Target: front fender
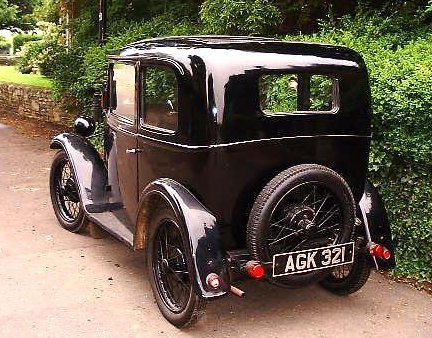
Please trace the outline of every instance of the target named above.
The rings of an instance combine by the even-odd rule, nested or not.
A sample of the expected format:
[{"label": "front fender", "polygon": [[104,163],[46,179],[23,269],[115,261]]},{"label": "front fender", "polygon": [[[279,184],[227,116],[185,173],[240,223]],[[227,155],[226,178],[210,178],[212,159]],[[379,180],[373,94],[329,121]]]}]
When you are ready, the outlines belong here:
[{"label": "front fender", "polygon": [[359,203],[361,214],[365,228],[366,237],[369,242],[374,242],[384,246],[391,252],[391,258],[388,260],[376,259],[374,258],[375,267],[379,270],[387,270],[395,267],[395,256],[390,227],[385,207],[379,195],[377,190],[370,181],[367,180],[365,186],[363,195]]},{"label": "front fender", "polygon": [[107,183],[107,172],[104,163],[96,149],[85,139],[77,135],[66,133],[55,136],[50,145],[50,149],[63,149],[66,153],[73,168],[75,175],[83,208],[86,213],[99,212],[106,211],[108,203],[106,191]]},{"label": "front fender", "polygon": [[[197,290],[205,298],[211,298],[221,296],[227,292],[221,290],[215,291],[208,288],[206,281],[207,274],[215,273],[224,278],[225,277],[225,252],[222,247],[222,243],[216,219],[198,200],[193,194],[182,185],[172,179],[162,178],[151,183],[146,187],[141,195],[140,202],[143,212],[149,214],[154,206],[150,201],[160,198],[172,208],[181,224],[187,231],[189,239],[190,259],[192,260],[195,270],[195,286]],[[145,233],[149,220],[142,225],[141,211],[138,215],[137,225],[137,232],[142,232],[141,235],[136,234],[134,239],[146,237]]]}]

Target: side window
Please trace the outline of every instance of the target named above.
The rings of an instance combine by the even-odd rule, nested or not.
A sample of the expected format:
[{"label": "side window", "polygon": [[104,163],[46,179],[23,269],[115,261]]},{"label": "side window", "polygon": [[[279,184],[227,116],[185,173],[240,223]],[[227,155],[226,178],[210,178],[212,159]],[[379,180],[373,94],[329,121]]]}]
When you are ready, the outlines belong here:
[{"label": "side window", "polygon": [[329,113],[334,111],[337,107],[339,102],[337,86],[337,81],[329,76],[319,75],[287,74],[272,74],[262,75],[259,79],[259,87],[260,109],[267,115],[273,115],[286,113],[325,112]]},{"label": "side window", "polygon": [[163,129],[170,131],[176,131],[178,127],[178,86],[176,76],[171,68],[159,66],[150,66],[145,69],[143,79],[144,77],[143,92],[143,121],[145,125]]},{"label": "side window", "polygon": [[111,94],[115,96],[116,107],[112,110],[115,114],[126,118],[134,122],[136,116],[135,99],[135,66],[130,64],[116,63],[113,67],[113,85],[115,88],[115,92]]}]

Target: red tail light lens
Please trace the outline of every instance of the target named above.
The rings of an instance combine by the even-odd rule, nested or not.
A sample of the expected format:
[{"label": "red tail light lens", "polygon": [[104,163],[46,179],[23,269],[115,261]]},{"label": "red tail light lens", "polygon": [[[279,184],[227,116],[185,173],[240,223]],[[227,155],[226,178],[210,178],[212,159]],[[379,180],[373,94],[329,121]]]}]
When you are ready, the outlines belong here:
[{"label": "red tail light lens", "polygon": [[265,275],[265,271],[264,266],[255,261],[248,261],[246,265],[246,273],[247,273],[249,277],[256,279],[260,279],[264,277]]},{"label": "red tail light lens", "polygon": [[385,248],[384,247],[383,255],[383,259],[387,260],[391,258],[391,254],[389,250]]},{"label": "red tail light lens", "polygon": [[371,255],[378,258],[382,259],[387,260],[391,258],[391,254],[389,250],[383,246],[378,244],[373,243],[373,244],[370,245],[369,250]]}]

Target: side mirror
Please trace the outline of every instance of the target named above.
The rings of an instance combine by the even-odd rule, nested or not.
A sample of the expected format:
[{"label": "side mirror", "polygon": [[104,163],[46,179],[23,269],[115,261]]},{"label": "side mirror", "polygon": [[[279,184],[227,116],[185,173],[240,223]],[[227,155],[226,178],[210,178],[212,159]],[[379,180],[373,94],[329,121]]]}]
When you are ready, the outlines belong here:
[{"label": "side mirror", "polygon": [[79,135],[84,137],[88,137],[94,133],[95,129],[95,123],[93,119],[89,118],[80,117],[75,120],[74,125],[75,133]]}]

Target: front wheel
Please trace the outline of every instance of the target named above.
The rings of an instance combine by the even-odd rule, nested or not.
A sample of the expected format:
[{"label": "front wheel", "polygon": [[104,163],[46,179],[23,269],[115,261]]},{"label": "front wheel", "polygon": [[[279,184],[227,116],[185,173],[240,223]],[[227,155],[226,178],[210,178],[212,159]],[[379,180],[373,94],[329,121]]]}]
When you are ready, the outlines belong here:
[{"label": "front wheel", "polygon": [[203,313],[207,302],[199,295],[195,293],[193,285],[194,277],[194,271],[192,262],[188,253],[188,243],[186,230],[181,225],[171,209],[165,208],[160,208],[155,211],[151,221],[149,233],[149,241],[147,247],[148,272],[150,277],[151,286],[158,306],[162,314],[169,322],[178,327],[184,327],[192,325],[196,322]]},{"label": "front wheel", "polygon": [[81,203],[78,190],[75,173],[66,153],[62,150],[55,155],[51,166],[50,177],[50,192],[53,208],[56,216],[61,226],[68,231],[76,233],[82,231],[86,226],[88,222]]}]

